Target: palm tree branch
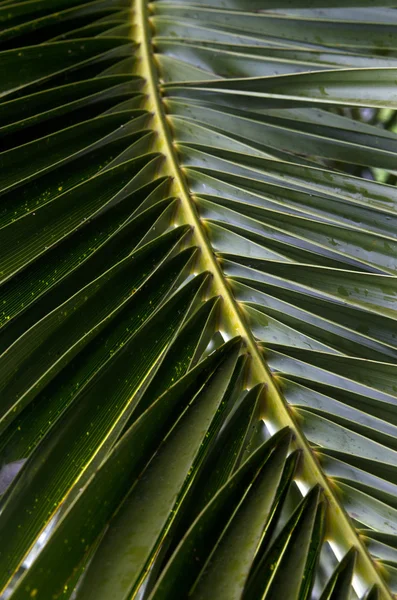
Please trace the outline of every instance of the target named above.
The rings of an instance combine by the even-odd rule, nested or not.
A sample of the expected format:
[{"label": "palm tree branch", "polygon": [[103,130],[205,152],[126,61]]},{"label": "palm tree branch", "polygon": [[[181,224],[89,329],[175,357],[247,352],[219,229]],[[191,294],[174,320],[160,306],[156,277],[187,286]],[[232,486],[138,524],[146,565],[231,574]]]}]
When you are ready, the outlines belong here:
[{"label": "palm tree branch", "polygon": [[384,598],[390,598],[390,593],[379,570],[374,564],[369,553],[336,495],[331,482],[325,475],[319,463],[294,417],[293,411],[284,398],[275,377],[271,375],[253,335],[233,295],[217,260],[196,208],[184,174],[180,166],[172,133],[166,114],[166,102],[162,96],[158,72],[153,54],[149,4],[144,0],[137,0],[132,16],[133,24],[136,28],[136,40],[139,45],[138,52],[140,56],[137,66],[137,72],[146,82],[146,107],[153,115],[153,128],[159,132],[156,143],[156,149],[167,157],[164,165],[165,173],[173,178],[173,193],[181,202],[178,218],[178,224],[190,224],[193,228],[193,240],[201,250],[198,260],[200,270],[206,270],[213,274],[213,294],[222,296],[221,320],[227,334],[231,337],[238,335],[244,340],[250,359],[250,387],[265,382],[265,390],[262,401],[262,416],[276,431],[288,426],[293,432],[293,447],[302,451],[304,457],[300,464],[300,476],[310,488],[318,483],[322,487],[328,507],[327,525],[329,536],[338,540],[342,554],[346,553],[353,547],[358,550],[356,568],[359,576],[364,580],[375,582],[379,587]]}]

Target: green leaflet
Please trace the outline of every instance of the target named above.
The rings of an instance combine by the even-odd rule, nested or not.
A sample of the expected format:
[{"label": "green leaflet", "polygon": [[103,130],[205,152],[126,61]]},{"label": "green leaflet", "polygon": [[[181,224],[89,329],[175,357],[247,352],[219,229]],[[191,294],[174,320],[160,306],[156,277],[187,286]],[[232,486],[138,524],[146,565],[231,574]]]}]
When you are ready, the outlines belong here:
[{"label": "green leaflet", "polygon": [[397,12],[392,2],[302,0],[264,3],[256,0],[32,0],[0,0],[0,397],[0,589],[5,598],[15,599],[86,598],[157,600],[162,598],[390,600],[397,591],[396,429],[397,425],[396,242],[396,134]]},{"label": "green leaflet", "polygon": [[[179,511],[183,511],[183,499],[193,480],[202,455],[206,452],[208,445],[218,429],[225,406],[224,395],[237,358],[236,351],[217,371],[190,405],[189,409],[182,416],[144,471],[134,487],[132,495],[127,498],[107,530],[101,545],[89,567],[79,592],[80,598],[106,598],[111,594],[116,598],[127,598],[138,589],[140,574],[156,553],[164,535],[178,517]],[[116,554],[119,570],[114,569],[109,557],[113,558]],[[124,535],[128,528],[128,535]]]},{"label": "green leaflet", "polygon": [[335,571],[323,592],[320,600],[330,600],[334,598],[341,598],[341,600],[348,598],[350,591],[351,579],[354,566],[355,556],[354,551],[351,551],[344,557],[339,566]]},{"label": "green leaflet", "polygon": [[[235,342],[231,342],[209,357],[173,386],[136,421],[114,448],[108,458],[94,476],[87,484],[81,494],[70,508],[57,529],[52,542],[62,552],[65,547],[67,552],[61,573],[57,567],[57,554],[52,550],[43,553],[34,567],[21,581],[16,597],[28,597],[32,589],[43,589],[48,593],[60,594],[73,572],[89,554],[90,546],[101,532],[122,499],[133,485],[142,470],[153,455],[188,404],[197,393],[203,381],[216,377],[216,369],[238,346]],[[85,538],[81,538],[81,528],[89,519],[89,525],[86,531]]]},{"label": "green leaflet", "polygon": [[[156,600],[169,597],[173,589],[179,589],[183,594],[188,595],[190,589],[195,583],[208,558],[208,554],[217,543],[233,514],[240,504],[247,492],[247,482],[259,477],[259,484],[262,480],[260,476],[278,447],[276,465],[279,460],[279,454],[285,453],[286,440],[288,444],[288,432],[284,431],[277,434],[270,440],[261,446],[221,489],[198,517],[180,544],[165,570],[150,598]],[[281,475],[277,469],[273,474],[276,478]],[[270,502],[265,493],[264,503]],[[238,517],[236,526],[240,525]],[[264,479],[267,473],[263,473]]]},{"label": "green leaflet", "polygon": [[[319,488],[313,488],[302,501],[271,546],[269,550],[266,549],[257,566],[247,587],[246,598],[262,597],[270,599],[282,596],[294,598],[307,598],[311,591],[312,575],[321,545],[324,523],[324,507],[319,501]],[[288,571],[289,577],[284,576]]]},{"label": "green leaflet", "polygon": [[[16,398],[18,407],[22,407],[42,389],[44,382],[50,381],[54,376],[76,353],[75,345],[81,348],[113,317],[115,312],[123,308],[131,299],[154,268],[158,266],[159,260],[172,250],[175,243],[179,241],[181,234],[186,233],[186,227],[178,232],[172,231],[166,236],[157,239],[148,246],[118,263],[49,314],[30,329],[9,348],[2,360],[2,377],[4,398]],[[3,405],[3,418],[5,422],[15,417],[17,411],[14,403]],[[103,305],[100,311],[93,310],[102,294],[107,300],[108,304]],[[24,368],[26,356],[30,352],[31,370]],[[132,271],[131,266],[136,264],[142,255],[140,268]],[[16,373],[23,368],[23,376],[16,379]],[[145,318],[144,313],[135,317],[142,322]],[[127,269],[131,277],[126,277]],[[137,306],[136,313],[141,309]],[[35,354],[35,364],[32,359]]]},{"label": "green leaflet", "polygon": [[[10,543],[3,545],[0,557],[4,566],[2,571],[5,575],[15,565],[18,555],[28,550],[30,544],[53,514],[55,508],[63,502],[73,483],[88,476],[87,468],[93,460],[91,469],[98,465],[121,431],[134,406],[134,397],[150,375],[150,371],[161,356],[167,343],[183,320],[205,276],[204,274],[195,279],[175,296],[151,319],[138,328],[134,335],[115,352],[115,358],[111,356],[94,381],[88,382],[79,393],[76,410],[69,410],[33,454],[6,497],[1,514],[10,516],[2,522],[4,527],[14,529],[13,518],[19,522],[24,518],[30,523],[32,540],[27,536],[23,526],[18,528],[21,534],[12,536],[4,530],[2,535]],[[131,362],[131,354],[140,352],[141,360],[136,362],[127,379],[123,375],[127,364]],[[57,479],[57,469],[52,469],[52,478],[49,474],[50,463],[63,466],[64,471],[61,484]],[[168,327],[158,334],[157,328],[164,319],[168,320]],[[107,402],[98,403],[98,396],[101,392]],[[15,496],[20,499],[21,505],[14,501]],[[72,432],[74,443],[70,443]]]}]

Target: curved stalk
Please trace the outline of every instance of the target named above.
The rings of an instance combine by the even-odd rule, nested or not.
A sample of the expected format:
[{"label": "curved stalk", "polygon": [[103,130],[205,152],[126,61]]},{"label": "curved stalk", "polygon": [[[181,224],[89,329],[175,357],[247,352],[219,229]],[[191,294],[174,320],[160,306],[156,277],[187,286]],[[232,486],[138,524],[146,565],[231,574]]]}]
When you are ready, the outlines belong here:
[{"label": "curved stalk", "polygon": [[294,445],[303,453],[300,469],[300,478],[309,488],[318,483],[322,487],[328,506],[327,537],[336,551],[339,559],[353,546],[357,549],[356,578],[354,585],[359,595],[367,588],[374,583],[378,585],[381,600],[391,600],[392,597],[379,570],[375,565],[351,522],[349,517],[339,502],[332,484],[326,476],[295,420],[292,410],[285,401],[275,379],[270,372],[239,307],[230,290],[213,251],[191,196],[181,168],[178,163],[177,152],[161,95],[157,69],[153,52],[149,4],[147,0],[135,0],[135,9],[133,15],[135,30],[135,39],[139,45],[138,53],[139,59],[136,73],[146,81],[145,90],[147,97],[145,108],[153,114],[153,128],[158,133],[155,149],[165,155],[164,173],[173,178],[172,194],[180,199],[181,203],[177,217],[178,224],[190,224],[193,228],[193,241],[201,250],[199,261],[199,270],[209,270],[213,275],[213,293],[223,297],[222,327],[230,337],[238,335],[244,339],[251,362],[250,385],[265,382],[266,390],[263,402],[263,419],[277,430],[287,426],[294,432]]}]

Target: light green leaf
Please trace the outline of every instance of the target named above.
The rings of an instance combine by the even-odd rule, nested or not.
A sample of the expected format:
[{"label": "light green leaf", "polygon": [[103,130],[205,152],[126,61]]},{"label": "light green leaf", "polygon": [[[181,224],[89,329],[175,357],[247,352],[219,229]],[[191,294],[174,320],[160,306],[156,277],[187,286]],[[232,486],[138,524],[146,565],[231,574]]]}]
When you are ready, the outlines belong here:
[{"label": "light green leaf", "polygon": [[390,600],[397,591],[397,376],[396,289],[397,261],[397,116],[397,11],[391,0],[287,0],[267,3],[251,0],[0,0],[0,506],[0,594],[9,600],[194,598],[324,600]]}]

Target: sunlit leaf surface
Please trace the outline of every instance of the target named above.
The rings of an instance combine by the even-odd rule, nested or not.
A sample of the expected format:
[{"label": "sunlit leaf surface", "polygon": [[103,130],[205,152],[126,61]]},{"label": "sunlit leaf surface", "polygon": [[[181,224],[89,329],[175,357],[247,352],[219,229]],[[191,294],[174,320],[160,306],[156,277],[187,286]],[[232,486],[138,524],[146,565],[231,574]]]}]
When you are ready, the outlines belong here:
[{"label": "sunlit leaf surface", "polygon": [[0,5],[0,353],[0,597],[5,600],[185,600],[390,600],[397,592],[397,202],[397,112],[397,11],[392,0],[173,0],[1,0]]}]

